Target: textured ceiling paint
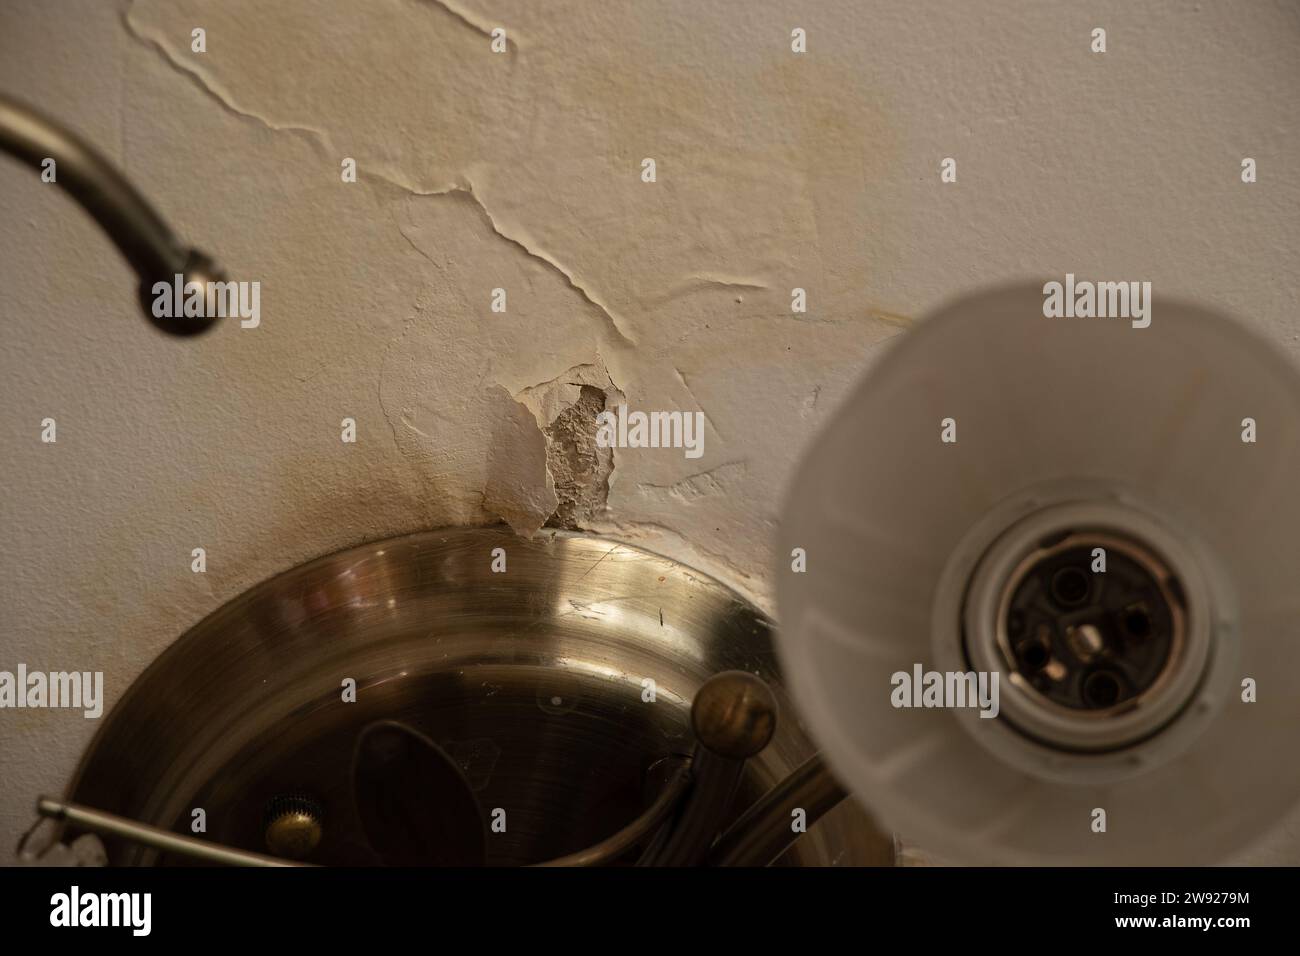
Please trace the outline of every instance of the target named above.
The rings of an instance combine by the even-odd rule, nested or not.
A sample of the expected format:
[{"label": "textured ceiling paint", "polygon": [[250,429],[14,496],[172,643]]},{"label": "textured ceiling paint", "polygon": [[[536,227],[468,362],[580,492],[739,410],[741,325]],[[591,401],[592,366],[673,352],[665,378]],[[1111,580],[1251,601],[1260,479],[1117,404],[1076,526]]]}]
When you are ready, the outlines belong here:
[{"label": "textured ceiling paint", "polygon": [[[190,625],[258,580],[347,544],[427,527],[504,519],[527,533],[557,508],[557,424],[588,386],[632,407],[705,413],[704,456],[620,449],[590,487],[608,503],[584,525],[673,555],[721,577],[769,608],[770,540],[784,484],[802,447],[883,342],[944,299],[1006,278],[1063,274],[1142,276],[1164,294],[1197,298],[1241,315],[1288,353],[1298,351],[1299,135],[1293,122],[1300,16],[1294,3],[1047,3],[777,2],[493,2],[489,0],[221,0],[7,0],[0,12],[0,85],[80,130],[116,160],[187,239],[218,256],[234,277],[262,282],[262,328],[223,327],[197,343],[164,340],[137,317],[130,272],[74,204],[11,162],[0,163],[0,275],[5,609],[0,666],[105,670],[109,706],[143,667]],[[95,725],[64,711],[0,714],[0,845],[12,846],[39,792],[61,790]],[[1236,173],[1243,155],[1259,160],[1260,184],[1244,189]],[[1087,53],[1088,30],[1100,23],[1110,34],[1105,58]],[[511,37],[507,55],[491,54],[488,35],[499,24]],[[959,183],[940,186],[938,162],[958,158]],[[43,417],[59,420],[57,445],[36,441]],[[805,27],[810,52],[793,57],[788,34]],[[190,550],[207,548],[208,574],[190,573]],[[792,288],[808,290],[808,314],[790,314]],[[358,444],[339,442],[341,418],[358,421]],[[206,28],[208,52],[190,53],[190,29]],[[357,159],[358,183],[340,182],[342,158]],[[508,312],[490,311],[491,289],[508,289]],[[656,159],[658,182],[640,182],[642,158]],[[1295,841],[1265,851],[1294,860]]]}]

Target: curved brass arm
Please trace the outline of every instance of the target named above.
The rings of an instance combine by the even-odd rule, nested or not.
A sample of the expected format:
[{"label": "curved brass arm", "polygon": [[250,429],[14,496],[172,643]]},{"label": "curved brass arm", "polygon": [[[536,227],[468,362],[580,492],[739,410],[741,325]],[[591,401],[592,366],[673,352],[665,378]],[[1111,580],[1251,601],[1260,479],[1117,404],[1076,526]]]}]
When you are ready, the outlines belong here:
[{"label": "curved brass arm", "polygon": [[102,154],[80,137],[6,95],[0,93],[0,149],[40,170],[45,159],[55,160],[56,182],[93,217],[118,248],[139,277],[139,303],[149,321],[168,334],[183,336],[204,332],[214,324],[215,317],[157,317],[152,312],[153,285],[161,280],[172,284],[176,275],[183,275],[183,283],[225,281],[220,269],[209,257],[194,249],[185,247],[139,192],[122,175]]}]

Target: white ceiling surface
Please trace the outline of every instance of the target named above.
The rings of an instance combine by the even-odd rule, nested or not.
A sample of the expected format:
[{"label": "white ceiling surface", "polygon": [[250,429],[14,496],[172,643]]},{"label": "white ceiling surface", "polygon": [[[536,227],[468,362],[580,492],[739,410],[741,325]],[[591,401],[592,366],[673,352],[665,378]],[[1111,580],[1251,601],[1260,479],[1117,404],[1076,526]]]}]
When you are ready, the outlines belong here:
[{"label": "white ceiling surface", "polygon": [[[200,342],[165,340],[140,318],[128,267],[71,201],[12,162],[0,162],[0,307],[3,317],[0,669],[104,670],[109,706],[148,662],[195,621],[251,585],[308,558],[367,539],[447,524],[496,520],[483,506],[491,441],[523,391],[592,365],[636,408],[702,410],[708,419],[703,458],[662,450],[616,452],[605,532],[690,560],[770,607],[771,532],[797,454],[883,341],[944,299],[1003,279],[1065,275],[1151,281],[1157,294],[1192,297],[1238,314],[1287,353],[1300,352],[1297,88],[1300,9],[1293,3],[804,2],[508,3],[479,0],[136,2],[7,0],[0,11],[0,86],[79,129],[118,163],[184,236],[262,287],[262,327],[244,331],[231,321]],[[66,710],[0,711],[0,847],[12,847],[39,793],[61,791],[96,723]],[[545,469],[522,449],[505,486],[532,500]],[[1246,859],[1297,862],[1300,825]],[[511,52],[493,55],[487,31],[506,26]],[[790,314],[790,289],[807,288],[808,314]],[[1092,27],[1107,28],[1109,53],[1089,52]],[[508,289],[508,314],[489,311],[490,289]],[[207,548],[209,573],[190,573],[190,550]],[[1239,182],[1243,156],[1258,160],[1259,183]],[[58,420],[58,444],[39,443],[42,418]],[[357,419],[359,443],[339,442],[342,417]],[[957,158],[958,183],[940,184],[939,162]],[[208,53],[190,53],[190,29],[206,28]],[[342,157],[357,159],[359,183],[340,182]],[[807,30],[808,54],[790,53],[792,28]],[[656,159],[658,182],[640,182],[642,158]]]}]

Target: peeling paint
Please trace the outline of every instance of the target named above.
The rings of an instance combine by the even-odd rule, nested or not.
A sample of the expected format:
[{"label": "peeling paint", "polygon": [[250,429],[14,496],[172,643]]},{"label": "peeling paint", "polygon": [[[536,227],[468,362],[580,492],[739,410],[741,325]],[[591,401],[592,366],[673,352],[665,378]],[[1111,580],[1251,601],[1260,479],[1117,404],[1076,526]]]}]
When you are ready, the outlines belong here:
[{"label": "peeling paint", "polygon": [[[580,295],[603,314],[615,338],[624,345],[631,346],[635,344],[626,327],[596,292],[554,257],[540,250],[536,241],[522,235],[512,235],[502,227],[467,178],[440,189],[422,189],[392,173],[374,167],[365,173],[412,195],[421,197],[466,196],[473,202],[493,232],[526,254],[544,263],[556,272]],[[123,23],[134,38],[161,54],[173,68],[194,82],[217,103],[234,114],[257,122],[269,130],[307,135],[317,143],[324,155],[339,156],[343,155],[324,130],[296,123],[280,122],[237,104],[232,96],[210,76],[172,51],[159,37],[148,34],[131,19],[134,3],[123,12]],[[478,24],[457,8],[443,0],[427,0],[447,10],[464,23],[488,35],[492,29]],[[514,46],[514,41],[507,36],[508,45]]]},{"label": "peeling paint", "polygon": [[545,440],[546,477],[556,496],[556,506],[543,522],[548,526],[576,530],[590,527],[595,519],[603,517],[607,504],[610,478],[614,468],[614,450],[596,446],[597,414],[623,398],[602,363],[598,362],[572,367],[554,379],[526,388],[515,397],[520,406],[530,410],[539,433]]},{"label": "peeling paint", "polygon": [[501,238],[519,249],[524,253],[542,262],[564,279],[566,283],[604,316],[615,338],[624,345],[631,346],[636,344],[625,330],[623,324],[593,290],[577,278],[573,273],[554,258],[541,251],[525,237],[511,235],[504,231],[487,207],[478,196],[470,183],[466,182],[463,186],[454,187],[446,192],[432,195],[461,194],[469,197],[481,213],[490,229]]},{"label": "peeling paint", "polygon": [[680,503],[692,502],[702,498],[728,493],[737,479],[746,474],[748,467],[742,460],[723,464],[711,469],[691,475],[667,485],[663,485],[640,481],[637,486],[640,490],[654,495],[670,497]]},{"label": "peeling paint", "polygon": [[251,120],[274,132],[289,132],[308,136],[325,151],[329,151],[328,136],[321,130],[306,126],[276,122],[253,111],[237,105],[232,97],[209,75],[192,62],[184,59],[172,50],[157,36],[146,33],[144,28],[134,22],[132,16],[137,0],[132,0],[122,13],[122,22],[127,32],[137,41],[156,52],[177,72],[192,82],[207,96],[225,110],[237,116]]},{"label": "peeling paint", "polygon": [[498,386],[491,390],[499,415],[488,450],[487,482],[484,491],[483,507],[502,518],[519,534],[530,537],[543,526],[559,505],[555,485],[548,468],[548,443],[529,410]]},{"label": "peeling paint", "polygon": [[[1275,3],[1243,18],[1233,5],[1207,5],[1191,19],[1173,3],[1154,3],[1126,27],[1126,50],[1099,73],[1053,5],[1024,3],[1013,31],[975,5],[881,0],[866,19],[852,0],[806,5],[809,55],[790,55],[788,2],[750,0],[743,15],[695,0],[648,3],[507,4],[494,0],[164,0],[32,0],[5,0],[0,84],[115,153],[125,172],[186,238],[265,287],[263,327],[225,330],[181,348],[141,324],[128,269],[93,226],[16,164],[0,164],[8,230],[0,230],[0,289],[10,316],[0,402],[7,410],[4,576],[16,593],[3,650],[13,660],[93,653],[103,665],[110,699],[183,630],[257,581],[341,546],[423,528],[508,521],[523,534],[565,523],[642,545],[720,579],[770,610],[773,530],[783,491],[805,445],[883,345],[922,313],[986,280],[1058,272],[1063,261],[1100,274],[1140,260],[1153,284],[1251,316],[1280,348],[1296,356],[1295,181],[1282,176],[1246,189],[1214,161],[1253,141],[1271,155],[1295,155],[1300,128],[1278,128],[1266,98],[1293,46],[1295,15]],[[577,444],[594,392],[638,408],[706,412],[707,440],[699,462],[657,449],[619,449],[609,467]],[[0,794],[0,838],[30,823],[30,794],[64,786],[86,738],[32,714],[0,740],[0,765],[19,767],[12,798]],[[934,159],[962,150],[963,185],[940,187]],[[58,449],[33,446],[27,424],[57,414]],[[1154,126],[1131,137],[1133,90],[1140,89]],[[181,555],[207,547],[211,571],[197,580]],[[789,313],[790,288],[808,289],[810,319]],[[495,25],[508,29],[509,53],[493,54],[487,36]],[[358,444],[339,443],[341,417],[358,421]],[[1188,50],[1205,51],[1193,76],[1175,68]],[[208,53],[191,54],[189,31],[208,29]],[[508,314],[488,308],[496,286],[509,289]],[[357,159],[357,183],[339,181],[342,157]],[[639,162],[657,159],[658,183],[640,182]]]},{"label": "peeling paint", "polygon": [[[465,25],[486,37],[491,37],[493,28],[500,25],[490,23],[466,10],[451,0],[423,0],[423,2],[444,10]],[[506,38],[507,47],[512,52],[518,51],[518,45],[513,35],[508,30]]]}]

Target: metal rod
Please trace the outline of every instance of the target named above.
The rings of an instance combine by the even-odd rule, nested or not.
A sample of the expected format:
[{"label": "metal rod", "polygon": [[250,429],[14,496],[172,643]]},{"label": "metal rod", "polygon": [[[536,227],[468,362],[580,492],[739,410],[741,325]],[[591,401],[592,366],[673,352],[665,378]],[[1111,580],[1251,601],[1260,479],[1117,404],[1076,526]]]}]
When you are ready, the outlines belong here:
[{"label": "metal rod", "polygon": [[718,756],[701,747],[693,759],[693,781],[670,832],[664,841],[637,863],[642,866],[693,866],[701,863],[726,818],[745,767],[745,760]]},{"label": "metal rod", "polygon": [[237,866],[280,867],[306,866],[310,865],[245,851],[180,835],[99,810],[42,796],[37,803],[37,812],[43,817],[65,822],[98,834],[116,837],[164,851],[215,864]]},{"label": "metal rod", "polygon": [[692,763],[692,783],[678,812],[639,860],[637,866],[694,866],[703,863],[710,847],[726,821],[748,759],[757,755],[768,745],[775,731],[778,705],[769,687],[757,677],[744,671],[725,671],[714,676],[699,689],[692,703],[691,720],[697,743]]},{"label": "metal rod", "polygon": [[691,783],[691,763],[688,759],[673,773],[650,808],[630,824],[612,836],[584,850],[535,865],[541,867],[587,867],[604,865],[624,855],[664,822],[676,807]]},{"label": "metal rod", "polygon": [[173,335],[190,335],[204,330],[214,323],[200,318],[178,316],[175,320],[155,318],[149,304],[156,281],[172,282],[177,274],[188,280],[205,282],[222,281],[221,270],[206,255],[184,246],[154,209],[132,185],[100,152],[79,136],[10,97],[0,94],[0,152],[6,152],[41,172],[45,159],[55,160],[54,182],[82,206],[108,235],[137,274],[140,306],[152,323]]},{"label": "metal rod", "polygon": [[748,809],[719,838],[708,855],[708,865],[731,867],[765,866],[773,862],[802,835],[792,829],[792,814],[798,808],[806,812],[805,824],[809,827],[843,800],[848,793],[830,773],[820,753],[816,753]]}]

